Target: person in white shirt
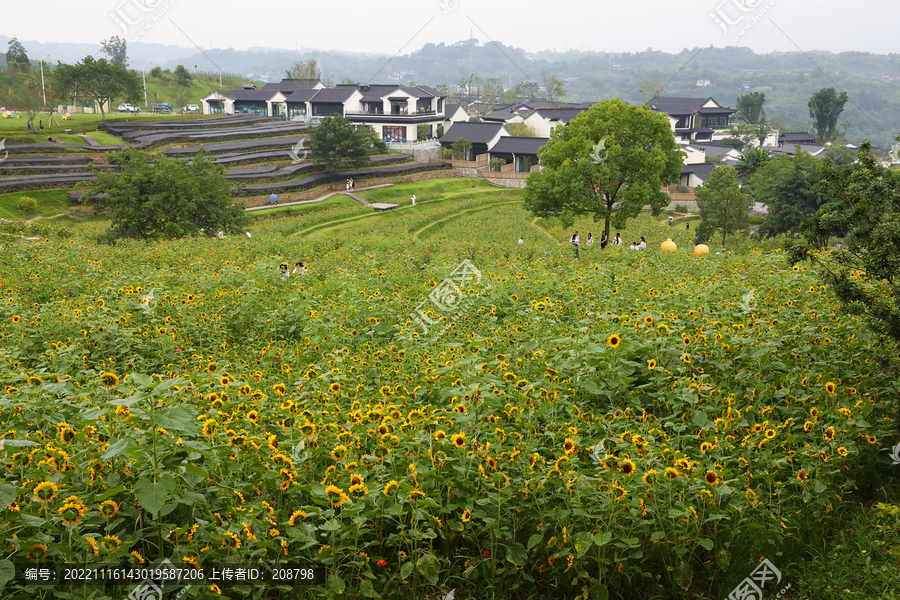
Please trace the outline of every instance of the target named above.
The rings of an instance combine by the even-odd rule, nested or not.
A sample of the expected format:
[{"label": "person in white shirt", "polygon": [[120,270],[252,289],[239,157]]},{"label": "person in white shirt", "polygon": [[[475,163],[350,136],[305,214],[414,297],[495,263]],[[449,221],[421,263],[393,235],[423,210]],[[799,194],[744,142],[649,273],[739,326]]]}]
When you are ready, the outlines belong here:
[{"label": "person in white shirt", "polygon": [[580,240],[579,233],[576,231],[573,235],[570,241],[575,249],[575,259],[579,259],[579,252]]},{"label": "person in white shirt", "polygon": [[524,244],[524,240],[521,236],[518,241],[518,246],[522,246]]},{"label": "person in white shirt", "polygon": [[613,244],[616,245],[622,245],[622,241],[618,232],[616,235],[613,241]]},{"label": "person in white shirt", "polygon": [[638,243],[638,248],[639,250],[643,250],[647,248],[646,240],[645,240],[644,236],[641,236],[641,241],[639,245]]},{"label": "person in white shirt", "polygon": [[591,247],[594,241],[592,235],[593,234],[589,232],[587,237],[586,240],[586,246]]},{"label": "person in white shirt", "polygon": [[411,202],[412,206],[415,206],[416,204],[416,197],[414,193],[411,197]]}]

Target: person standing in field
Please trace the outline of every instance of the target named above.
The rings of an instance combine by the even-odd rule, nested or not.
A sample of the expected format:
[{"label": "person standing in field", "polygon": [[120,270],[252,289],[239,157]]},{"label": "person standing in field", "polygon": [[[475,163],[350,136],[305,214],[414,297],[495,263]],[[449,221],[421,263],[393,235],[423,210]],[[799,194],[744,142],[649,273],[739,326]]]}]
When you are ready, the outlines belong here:
[{"label": "person standing in field", "polygon": [[574,246],[575,254],[575,259],[579,259],[579,253],[580,239],[578,231],[576,231],[571,238],[570,243]]},{"label": "person standing in field", "polygon": [[605,230],[603,234],[602,234],[600,243],[601,249],[605,249],[607,247],[608,241],[608,236]]},{"label": "person standing in field", "polygon": [[414,193],[411,197],[411,202],[412,206],[415,206],[416,204],[416,197]]}]

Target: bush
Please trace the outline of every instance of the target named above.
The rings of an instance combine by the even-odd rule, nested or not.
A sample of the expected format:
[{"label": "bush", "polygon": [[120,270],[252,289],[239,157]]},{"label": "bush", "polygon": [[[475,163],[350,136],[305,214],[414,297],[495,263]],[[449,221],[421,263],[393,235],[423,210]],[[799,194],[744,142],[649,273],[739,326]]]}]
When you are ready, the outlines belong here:
[{"label": "bush", "polygon": [[22,196],[16,205],[16,210],[27,213],[31,214],[36,210],[37,206],[37,201],[32,198]]},{"label": "bush", "polygon": [[687,207],[684,205],[680,204],[676,204],[674,210],[678,213],[687,213],[688,211]]},{"label": "bush", "polygon": [[502,167],[506,164],[505,160],[501,158],[495,158],[490,160],[489,164],[490,166],[490,170],[495,171],[500,171]]}]

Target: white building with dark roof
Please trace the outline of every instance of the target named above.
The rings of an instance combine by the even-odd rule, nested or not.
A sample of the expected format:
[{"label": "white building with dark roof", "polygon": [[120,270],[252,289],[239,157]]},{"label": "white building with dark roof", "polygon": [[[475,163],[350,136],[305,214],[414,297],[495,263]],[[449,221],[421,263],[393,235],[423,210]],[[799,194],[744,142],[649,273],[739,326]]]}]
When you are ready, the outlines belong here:
[{"label": "white building with dark roof", "polygon": [[729,137],[730,117],[738,111],[721,105],[710,97],[704,98],[660,97],[651,101],[646,105],[653,111],[666,114],[670,120],[677,139],[682,143],[687,143],[695,141],[706,141],[719,140]]}]

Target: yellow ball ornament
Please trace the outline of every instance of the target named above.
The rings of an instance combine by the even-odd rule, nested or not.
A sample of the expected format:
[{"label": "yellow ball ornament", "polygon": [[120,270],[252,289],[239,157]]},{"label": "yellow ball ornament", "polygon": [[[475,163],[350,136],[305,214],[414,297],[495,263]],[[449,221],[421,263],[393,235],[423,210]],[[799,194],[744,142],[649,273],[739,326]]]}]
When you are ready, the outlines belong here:
[{"label": "yellow ball ornament", "polygon": [[695,247],[693,254],[697,256],[708,254],[710,250],[708,246],[704,244],[700,244]]},{"label": "yellow ball ornament", "polygon": [[660,250],[666,252],[673,252],[677,250],[677,245],[670,239],[668,239],[660,244]]}]

